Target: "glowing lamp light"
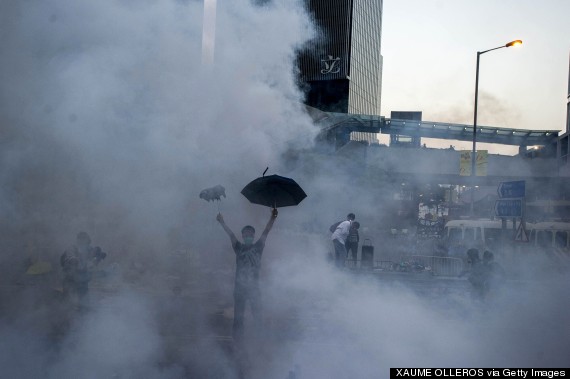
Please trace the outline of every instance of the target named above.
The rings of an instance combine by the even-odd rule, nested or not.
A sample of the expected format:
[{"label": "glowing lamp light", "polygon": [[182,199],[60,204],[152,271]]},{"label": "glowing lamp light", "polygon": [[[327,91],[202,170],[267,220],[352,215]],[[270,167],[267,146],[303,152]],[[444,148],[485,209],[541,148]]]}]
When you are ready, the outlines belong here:
[{"label": "glowing lamp light", "polygon": [[514,46],[522,45],[522,40],[516,40],[512,41],[506,44],[505,47],[509,47]]}]

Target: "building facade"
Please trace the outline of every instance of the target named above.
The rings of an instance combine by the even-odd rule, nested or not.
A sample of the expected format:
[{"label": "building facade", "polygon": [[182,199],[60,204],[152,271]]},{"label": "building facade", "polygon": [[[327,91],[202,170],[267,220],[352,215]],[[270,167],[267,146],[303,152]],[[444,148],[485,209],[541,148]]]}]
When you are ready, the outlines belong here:
[{"label": "building facade", "polygon": [[306,94],[306,104],[327,112],[355,113],[359,114],[380,115],[382,70],[381,41],[382,9],[382,0],[306,0],[306,6],[316,25],[316,37],[304,46],[299,56],[300,82]]},{"label": "building facade", "polygon": [[570,164],[569,160],[570,152],[570,59],[569,62],[568,86],[567,101],[567,111],[566,128],[566,132],[559,138],[558,143],[558,149],[557,154],[559,162],[559,171],[560,175],[566,177],[570,177]]},{"label": "building facade", "polygon": [[[419,148],[421,145],[421,137],[417,136],[410,136],[395,134],[390,134],[390,146],[393,147],[399,146],[402,147],[408,147]],[[422,112],[398,111],[391,111],[391,119],[406,120],[422,122]]]},{"label": "building facade", "polygon": [[570,58],[568,61],[568,95],[566,98],[566,133],[570,133]]}]

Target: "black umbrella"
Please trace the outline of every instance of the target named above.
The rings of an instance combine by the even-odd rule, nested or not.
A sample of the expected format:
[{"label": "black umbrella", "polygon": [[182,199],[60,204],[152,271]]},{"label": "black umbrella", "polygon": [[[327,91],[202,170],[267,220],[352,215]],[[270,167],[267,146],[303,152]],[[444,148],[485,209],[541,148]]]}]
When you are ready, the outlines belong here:
[{"label": "black umbrella", "polygon": [[298,205],[307,195],[303,190],[293,179],[275,175],[270,175],[257,178],[244,187],[241,192],[250,202],[275,208]]}]

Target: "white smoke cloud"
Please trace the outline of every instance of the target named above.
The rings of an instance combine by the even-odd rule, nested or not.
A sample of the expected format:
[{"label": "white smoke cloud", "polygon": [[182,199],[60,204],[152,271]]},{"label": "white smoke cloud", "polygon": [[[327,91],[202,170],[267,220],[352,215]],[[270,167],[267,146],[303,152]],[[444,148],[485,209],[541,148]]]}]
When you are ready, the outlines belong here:
[{"label": "white smoke cloud", "polygon": [[[1,70],[5,80],[2,116],[6,129],[17,135],[6,152],[5,169],[19,179],[37,166],[42,180],[30,177],[49,189],[52,212],[57,213],[68,203],[81,202],[85,212],[113,211],[135,223],[140,233],[141,219],[152,217],[154,225],[180,224],[181,211],[201,188],[221,182],[235,191],[269,166],[279,169],[279,156],[291,144],[310,144],[314,132],[300,105],[301,96],[294,84],[293,52],[310,34],[310,25],[297,4],[277,3],[258,8],[245,1],[218,6],[216,61],[211,66],[201,67],[200,54],[202,4],[198,2],[113,2],[102,4],[80,2],[65,4],[56,1],[4,5],[4,14],[15,15],[8,23],[9,38],[4,47],[5,62]],[[76,220],[79,228],[95,227],[82,220]],[[45,203],[39,192],[39,203]]]},{"label": "white smoke cloud", "polygon": [[[298,3],[279,1],[260,7],[244,0],[225,2],[217,7],[216,59],[211,66],[201,66],[202,3],[194,1],[142,2],[125,1],[68,3],[59,1],[4,2],[0,7],[2,21],[0,115],[2,130],[1,189],[2,227],[3,243],[2,272],[10,272],[26,258],[20,249],[28,238],[51,251],[46,258],[57,271],[59,254],[72,243],[78,230],[88,230],[94,242],[110,254],[106,261],[119,263],[119,272],[129,277],[152,276],[158,289],[166,288],[164,267],[172,267],[168,249],[189,247],[204,252],[215,251],[219,238],[209,233],[215,225],[216,208],[197,197],[201,189],[217,184],[225,185],[230,195],[222,210],[243,212],[248,202],[239,198],[239,189],[270,165],[274,173],[281,166],[280,157],[291,145],[311,146],[314,129],[301,104],[302,95],[295,86],[294,50],[311,34],[311,24]],[[160,357],[162,346],[155,325],[144,317],[155,305],[133,295],[118,295],[111,308],[102,307],[67,336],[53,371],[55,377],[136,377]],[[42,355],[43,344],[38,341],[36,350],[14,349],[18,356],[10,367],[15,374],[24,368],[20,363],[28,354],[37,356],[41,372],[49,354]],[[16,303],[14,313],[31,311],[30,305]],[[8,286],[1,298],[20,297]],[[231,258],[205,253],[219,260],[231,262]],[[48,286],[61,286],[55,281]]]},{"label": "white smoke cloud", "polygon": [[[228,196],[220,206],[234,232],[247,223],[261,230],[269,215],[268,209],[249,204],[238,192],[269,165],[271,173],[283,170],[282,154],[290,147],[310,147],[316,131],[301,106],[302,95],[294,83],[294,50],[311,36],[311,23],[297,2],[275,1],[258,7],[245,0],[218,3],[215,59],[212,65],[201,66],[202,3],[193,1],[160,1],[66,2],[57,0],[0,3],[0,23],[3,27],[0,70],[0,123],[2,130],[0,169],[3,248],[2,272],[12,272],[22,261],[21,246],[28,237],[49,248],[56,269],[59,255],[79,230],[86,230],[109,255],[105,264],[118,263],[115,277],[98,281],[118,288],[93,290],[93,312],[73,318],[69,328],[49,338],[41,334],[62,322],[56,299],[59,282],[45,284],[46,294],[29,296],[15,290],[12,284],[3,287],[0,298],[6,306],[0,319],[2,369],[12,377],[126,378],[233,377],[235,372],[234,356],[221,345],[232,318],[217,311],[231,306],[233,258],[229,241],[215,221],[217,207],[198,198],[201,189],[222,183]],[[549,329],[560,323],[567,284],[552,284],[544,295],[540,287],[529,300],[526,292],[511,291],[496,304],[478,310],[462,292],[444,299],[420,296],[403,285],[381,284],[373,277],[357,278],[330,270],[323,259],[331,247],[326,228],[353,210],[364,227],[382,219],[388,203],[355,166],[321,157],[292,173],[309,195],[298,208],[281,210],[264,252],[263,274],[268,330],[265,338],[250,345],[251,377],[283,379],[297,364],[302,378],[384,377],[393,366],[506,365],[564,365],[568,328]],[[184,249],[202,265],[200,270],[169,253],[171,249]],[[179,298],[170,291],[178,279],[183,288]],[[385,242],[377,239],[374,243],[380,252]],[[248,317],[247,331],[254,329]]]}]

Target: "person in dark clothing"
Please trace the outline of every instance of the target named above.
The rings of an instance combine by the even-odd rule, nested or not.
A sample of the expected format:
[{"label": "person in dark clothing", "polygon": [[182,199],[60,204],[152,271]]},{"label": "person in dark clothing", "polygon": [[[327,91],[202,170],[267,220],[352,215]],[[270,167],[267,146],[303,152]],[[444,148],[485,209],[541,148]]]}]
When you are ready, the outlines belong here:
[{"label": "person in dark clothing", "polygon": [[217,220],[222,226],[225,232],[229,235],[236,258],[236,268],[234,294],[234,309],[233,336],[235,340],[240,340],[243,335],[243,328],[244,314],[246,302],[250,303],[252,314],[256,323],[261,326],[262,322],[262,313],[259,282],[259,276],[261,264],[261,259],[267,236],[273,225],[278,213],[277,209],[272,209],[271,216],[260,238],[255,243],[255,229],[248,225],[242,228],[242,234],[243,242],[239,242],[232,230],[226,225],[221,213],[217,215]]},{"label": "person in dark clothing", "polygon": [[494,261],[494,255],[491,251],[485,250],[483,256],[483,265],[487,266],[489,272],[490,272],[494,275],[501,275],[501,276],[505,274],[505,272],[501,265]]},{"label": "person in dark clothing", "polygon": [[347,258],[350,258],[355,265],[357,258],[358,252],[359,234],[358,230],[360,226],[359,222],[354,221],[351,226],[345,244],[347,252]]},{"label": "person in dark clothing", "polygon": [[64,274],[63,283],[63,289],[64,297],[76,303],[78,307],[82,308],[87,307],[89,283],[92,277],[92,273],[95,268],[107,255],[100,247],[92,247],[89,235],[85,232],[79,232],[76,238],[76,244],[69,250],[64,252],[60,258],[60,264]]},{"label": "person in dark clothing", "polygon": [[473,291],[472,292],[474,298],[483,299],[486,294],[486,285],[485,287],[486,276],[485,272],[486,270],[481,261],[479,254],[479,249],[472,248],[467,251],[469,270],[466,272],[469,274],[468,279],[472,286]]},{"label": "person in dark clothing", "polygon": [[482,264],[484,268],[485,280],[485,292],[488,293],[495,287],[504,281],[505,272],[502,266],[498,263],[494,261],[494,254],[490,251],[486,250],[483,255],[483,260]]}]

